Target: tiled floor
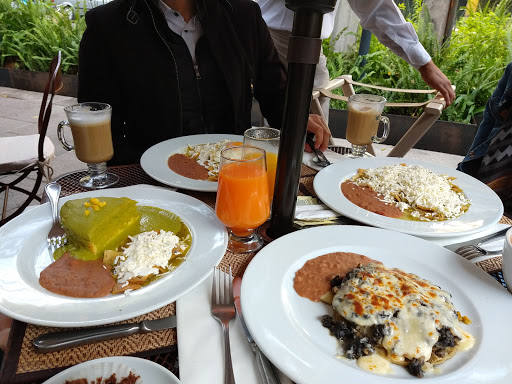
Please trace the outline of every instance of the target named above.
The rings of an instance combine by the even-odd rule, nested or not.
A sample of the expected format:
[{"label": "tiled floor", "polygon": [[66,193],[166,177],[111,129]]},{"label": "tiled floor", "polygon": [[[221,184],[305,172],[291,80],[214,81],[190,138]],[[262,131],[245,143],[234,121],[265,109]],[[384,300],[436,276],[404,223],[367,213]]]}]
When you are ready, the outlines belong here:
[{"label": "tiled floor", "polygon": [[[0,87],[0,137],[22,135],[36,134],[38,116],[42,98],[42,93],[33,92],[4,87]],[[85,164],[79,161],[73,152],[68,152],[62,148],[57,137],[57,126],[60,121],[65,120],[64,106],[76,103],[76,98],[56,95],[54,99],[52,112],[47,135],[52,141],[55,147],[55,157],[51,162],[54,177],[73,171],[85,169]],[[405,158],[417,159],[453,168],[461,161],[462,156],[448,154],[423,150],[413,149],[406,154]],[[14,192],[9,195],[8,212],[20,203],[22,196],[16,196]],[[382,145],[375,146],[377,156],[386,156],[390,146]],[[337,142],[345,146],[349,146],[345,140],[337,138]],[[67,131],[69,137],[68,141],[72,142],[71,133]],[[3,203],[3,194],[0,198],[0,208]]]}]

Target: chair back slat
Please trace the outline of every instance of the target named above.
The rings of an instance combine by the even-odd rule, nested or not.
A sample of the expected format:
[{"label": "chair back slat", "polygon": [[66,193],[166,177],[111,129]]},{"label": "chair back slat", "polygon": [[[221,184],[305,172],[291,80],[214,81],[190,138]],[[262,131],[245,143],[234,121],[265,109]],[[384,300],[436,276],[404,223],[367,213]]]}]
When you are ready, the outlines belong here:
[{"label": "chair back slat", "polygon": [[[50,64],[49,77],[46,85],[41,104],[38,120],[38,131],[40,135],[38,145],[38,157],[39,161],[44,161],[44,142],[51,114],[54,95],[60,91],[63,86],[61,68],[61,51],[58,51],[58,53],[52,60]],[[49,101],[47,100],[50,95]]]}]

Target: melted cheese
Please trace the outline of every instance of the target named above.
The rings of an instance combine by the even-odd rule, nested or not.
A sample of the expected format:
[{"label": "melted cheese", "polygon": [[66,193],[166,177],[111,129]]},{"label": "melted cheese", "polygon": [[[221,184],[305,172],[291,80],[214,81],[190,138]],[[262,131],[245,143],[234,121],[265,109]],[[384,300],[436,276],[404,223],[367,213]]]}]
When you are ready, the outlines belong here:
[{"label": "melted cheese", "polygon": [[447,219],[459,216],[465,212],[471,203],[457,186],[452,185],[450,176],[444,175],[439,175],[421,166],[414,166],[403,164],[396,164],[370,169],[359,170],[358,174],[353,179],[358,185],[369,187],[381,195],[384,201],[396,205],[401,211],[412,210],[411,215],[415,217],[420,217],[420,213],[415,209],[431,210],[421,217],[428,220]]},{"label": "melted cheese", "polygon": [[429,282],[413,274],[409,274],[398,269],[389,269],[377,263],[359,267],[351,272],[351,278],[345,280],[333,298],[333,308],[344,318],[361,326],[384,325],[386,330],[381,345],[386,349],[388,357],[394,362],[403,362],[405,358],[410,359],[424,357],[426,362],[430,359],[433,347],[439,338],[439,330],[444,326],[449,327],[454,335],[462,340],[473,338],[468,333],[460,328],[458,316],[452,303],[450,294]]},{"label": "melted cheese", "polygon": [[154,231],[144,232],[130,238],[131,241],[126,248],[123,248],[123,254],[116,257],[114,264],[114,273],[117,277],[117,282],[127,285],[130,278],[137,276],[144,276],[161,273],[159,267],[166,269],[168,267],[170,259],[185,249],[185,244],[180,243],[180,238],[172,232],[167,232],[163,230],[158,232]]},{"label": "melted cheese", "polygon": [[382,357],[377,354],[372,354],[374,355],[363,356],[358,359],[356,363],[361,369],[374,373],[381,374],[386,374],[392,372],[389,361]]}]

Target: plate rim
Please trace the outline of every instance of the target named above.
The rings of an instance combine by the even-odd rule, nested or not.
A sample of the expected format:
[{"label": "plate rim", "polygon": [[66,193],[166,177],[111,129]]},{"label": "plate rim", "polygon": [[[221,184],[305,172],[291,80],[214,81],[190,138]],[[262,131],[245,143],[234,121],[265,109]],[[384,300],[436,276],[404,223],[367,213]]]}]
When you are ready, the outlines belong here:
[{"label": "plate rim", "polygon": [[[178,153],[178,150],[189,144],[195,145],[209,142],[212,143],[226,139],[236,141],[243,141],[243,135],[229,134],[198,134],[196,135],[182,136],[166,140],[156,144],[146,150],[141,157],[140,164],[143,170],[152,178],[164,184],[181,189],[205,192],[216,192],[218,183],[209,181],[197,180],[187,178],[176,173],[167,167],[167,160],[171,154]],[[163,177],[163,171],[170,172],[171,178]],[[164,160],[163,149],[169,146],[169,150],[165,152],[165,158]]]},{"label": "plate rim", "polygon": [[[496,193],[489,187],[477,179],[460,171],[436,164],[423,161],[398,157],[378,157],[374,158],[348,159],[357,165],[351,167],[351,163],[343,161],[331,165],[318,172],[313,181],[313,189],[323,203],[338,213],[364,224],[386,229],[392,229],[399,232],[424,237],[453,237],[477,233],[499,222],[503,215],[504,209],[502,202]],[[366,210],[357,206],[351,202],[341,193],[335,197],[325,189],[325,184],[329,185],[329,191],[335,187],[339,188],[342,182],[355,173],[356,168],[374,168],[379,166],[403,163],[414,165],[420,165],[437,173],[441,172],[453,176],[462,181],[462,184],[470,184],[470,191],[478,185],[493,203],[496,207],[494,214],[485,224],[461,231],[447,231],[437,232],[433,229],[423,228],[429,225],[433,227],[433,223],[441,227],[457,221],[467,219],[470,211],[454,219],[441,222],[412,222],[405,220],[389,218]],[[340,201],[343,205],[342,210],[339,206]],[[421,227],[421,231],[414,227]],[[345,169],[350,168],[350,173]],[[337,172],[345,172],[338,175]]]},{"label": "plate rim", "polygon": [[80,363],[66,369],[58,373],[44,381],[43,384],[60,384],[67,376],[73,372],[89,366],[93,366],[97,364],[102,364],[110,362],[116,362],[128,365],[136,365],[157,370],[166,375],[171,382],[167,381],[166,383],[180,383],[179,379],[170,371],[158,363],[146,359],[133,356],[111,356],[109,357],[97,358]]},{"label": "plate rim", "polygon": [[[478,281],[478,288],[470,287],[487,310],[482,312],[487,319],[486,324],[490,323],[494,311],[490,302],[486,302],[489,293],[497,294],[498,299],[510,299],[508,291],[491,276],[482,269],[445,248],[427,240],[406,234],[379,228],[341,225],[310,228],[290,233],[277,239],[261,250],[258,256],[248,266],[242,281],[241,302],[247,326],[255,341],[265,355],[282,371],[298,384],[321,384],[327,377],[318,373],[329,370],[330,377],[343,374],[344,381],[351,378],[354,382],[385,382],[394,383],[398,380],[409,383],[417,383],[417,377],[393,377],[368,373],[359,368],[352,370],[343,368],[339,371],[333,372],[333,361],[325,362],[325,367],[320,367],[318,361],[307,363],[301,359],[303,351],[294,351],[288,354],[282,345],[293,343],[288,340],[278,341],[275,335],[277,334],[275,325],[269,325],[281,321],[281,312],[285,312],[284,305],[292,306],[284,291],[286,284],[293,284],[288,281],[287,270],[310,258],[301,259],[301,255],[306,254],[316,247],[313,241],[321,241],[323,236],[331,236],[328,246],[322,243],[324,247],[331,248],[326,252],[318,250],[317,255],[333,252],[331,243],[336,242],[339,248],[345,247],[338,236],[350,242],[354,240],[354,232],[366,232],[361,240],[367,241],[375,233],[409,241],[442,251],[443,255],[436,256],[436,258],[448,256],[457,266],[461,266],[462,275],[469,277],[471,281]],[[474,323],[473,327],[486,336],[482,336],[482,341],[478,340],[473,350],[462,352],[472,354],[471,358],[458,369],[443,376],[435,375],[422,380],[432,379],[437,383],[448,382],[462,373],[465,379],[470,379],[471,375],[466,373],[466,369],[474,362],[473,357],[480,364],[482,359],[481,344],[489,348],[489,343],[494,344],[488,328]],[[299,255],[289,252],[278,252],[287,243],[300,248]],[[440,281],[432,281],[442,285],[451,277],[444,273],[434,272]],[[278,270],[278,281],[271,282],[269,272],[269,265]],[[418,262],[418,256],[407,256],[418,270],[424,263]],[[262,315],[262,301],[265,297],[264,307],[273,314]],[[277,302],[284,303],[282,309],[276,310],[272,305]],[[479,292],[478,289],[490,285],[488,294]],[[261,271],[265,271],[266,285],[261,284]],[[396,259],[398,265],[386,265],[390,267],[407,268],[400,265],[401,259]],[[512,373],[512,361],[508,360],[508,374]],[[459,297],[455,300],[459,305],[464,301],[464,297]],[[480,383],[478,376],[475,381],[469,380],[464,383]],[[269,285],[273,289],[277,287],[276,291],[268,293]],[[508,338],[512,338],[512,328],[507,333]],[[484,353],[486,359],[492,359],[496,354],[491,357]],[[503,363],[508,357],[504,356],[499,362]],[[507,310],[512,316],[512,306]],[[297,331],[297,340],[301,336]],[[500,337],[506,335],[500,331]],[[305,373],[301,369],[311,370]],[[256,295],[253,288],[258,288]],[[490,327],[491,331],[498,327]],[[289,328],[294,329],[293,323]],[[269,321],[270,317],[276,321]],[[337,352],[333,349],[333,355]],[[471,303],[464,306],[474,305]]]},{"label": "plate rim", "polygon": [[[227,249],[228,235],[224,225],[216,218],[215,211],[205,203],[194,197],[160,187],[139,185],[125,187],[105,189],[78,193],[61,198],[59,202],[59,211],[64,201],[93,196],[100,196],[127,197],[144,194],[146,198],[138,197],[143,200],[151,199],[151,191],[156,196],[161,196],[153,206],[166,206],[162,203],[165,195],[167,204],[180,204],[193,212],[177,214],[188,226],[192,233],[196,231],[195,227],[188,221],[190,215],[197,216],[194,220],[202,222],[200,226],[208,219],[211,226],[211,234],[216,236],[217,244],[212,244],[212,239],[198,238],[197,232],[190,252],[202,253],[194,258],[200,257],[205,252],[212,252],[208,265],[217,265],[222,259]],[[20,313],[12,302],[0,296],[0,311],[10,317],[31,324],[56,327],[84,327],[109,324],[126,320],[149,313],[171,303],[194,288],[210,275],[211,269],[202,267],[201,272],[193,276],[193,283],[184,288],[176,289],[177,293],[161,299],[144,308],[125,310],[123,305],[120,313],[108,315],[107,318],[63,319],[56,314],[52,318],[38,318],[24,307],[24,311]],[[51,218],[49,202],[35,207],[29,211],[18,216],[0,228],[0,237],[16,230],[24,221],[24,217],[30,216],[29,220],[38,224],[38,228],[31,231],[37,233],[51,227]],[[36,292],[40,296],[48,297],[52,295],[36,291],[22,280],[18,267],[18,261],[19,251],[13,251],[2,259],[3,252],[0,252],[0,263],[9,261],[14,264],[11,268],[15,269],[19,282],[21,281],[26,293]],[[76,305],[75,301],[84,300],[87,307],[96,302],[106,305],[117,305],[118,301],[110,296],[94,299],[75,298],[59,295],[54,295],[62,301],[61,305]],[[128,295],[118,296],[120,301],[124,300],[124,305],[129,306],[135,301],[144,302],[136,291],[134,295]],[[195,261],[187,258],[182,265],[188,273]],[[207,210],[209,217],[198,217],[200,213],[193,210]],[[2,285],[6,277],[0,277],[0,292],[4,291]],[[1,242],[6,245],[0,244],[0,251],[9,246],[9,242]],[[29,308],[37,313],[40,308],[33,304]],[[177,268],[166,281],[176,274]],[[165,285],[164,279],[158,285]],[[45,244],[41,244],[42,249],[46,249]],[[149,289],[153,291],[155,286],[150,286]],[[170,207],[162,207],[169,211]],[[45,210],[49,211],[46,216]],[[172,200],[173,197],[179,201]]]}]

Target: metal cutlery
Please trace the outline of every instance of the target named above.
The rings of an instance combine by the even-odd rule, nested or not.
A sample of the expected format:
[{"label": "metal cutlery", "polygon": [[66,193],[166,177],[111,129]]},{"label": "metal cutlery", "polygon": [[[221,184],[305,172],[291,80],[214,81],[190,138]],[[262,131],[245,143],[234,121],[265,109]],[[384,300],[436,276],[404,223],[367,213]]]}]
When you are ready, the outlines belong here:
[{"label": "metal cutlery", "polygon": [[61,188],[60,184],[54,182],[50,182],[45,187],[45,192],[48,197],[52,213],[52,221],[53,223],[48,235],[47,240],[49,246],[57,248],[67,243],[67,237],[65,232],[61,225],[58,210],[58,202],[60,195]]},{"label": "metal cutlery", "polygon": [[156,320],[146,320],[139,323],[133,323],[114,325],[104,327],[92,328],[86,328],[74,330],[49,333],[41,335],[33,340],[33,346],[42,352],[50,352],[106,340],[123,337],[139,333],[145,333],[167,329],[176,327],[176,315]]},{"label": "metal cutlery", "polygon": [[229,269],[229,275],[224,272],[222,278],[220,275],[222,271],[214,267],[211,300],[211,313],[213,317],[221,323],[223,331],[224,341],[224,353],[225,357],[224,366],[224,384],[235,384],[235,382],[231,356],[229,336],[229,321],[234,318],[236,313],[233,300],[233,292],[231,266]]},{"label": "metal cutlery", "polygon": [[323,152],[315,148],[314,142],[311,135],[307,133],[306,137],[306,141],[307,143],[311,148],[315,154],[317,158],[313,158],[313,162],[318,165],[324,167],[328,167],[326,166],[331,165],[331,163],[325,156]]},{"label": "metal cutlery", "polygon": [[506,232],[511,227],[507,227],[491,235],[487,236],[483,238],[475,245],[474,244],[462,246],[456,249],[455,252],[456,253],[468,260],[481,256],[501,255],[502,250],[489,251],[480,247],[482,245],[504,237]]},{"label": "metal cutlery", "polygon": [[252,337],[245,323],[242,313],[240,299],[242,278],[236,276],[233,281],[233,294],[236,311],[244,332],[253,352],[256,356],[256,362],[261,377],[264,384],[280,384],[281,382],[275,371],[273,364],[269,361],[259,348]]}]

